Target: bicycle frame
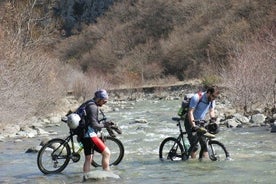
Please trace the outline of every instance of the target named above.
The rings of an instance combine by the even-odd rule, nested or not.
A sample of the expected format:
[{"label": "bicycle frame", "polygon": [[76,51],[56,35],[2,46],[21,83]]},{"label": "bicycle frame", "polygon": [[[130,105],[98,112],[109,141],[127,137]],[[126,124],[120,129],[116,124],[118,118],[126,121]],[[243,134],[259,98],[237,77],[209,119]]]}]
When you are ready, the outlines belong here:
[{"label": "bicycle frame", "polygon": [[[81,152],[83,148],[81,146],[76,152],[75,149],[74,138],[74,134],[73,134],[70,129],[70,135],[68,136],[64,139],[64,143],[58,146],[55,150],[58,150],[60,151],[59,155],[58,155],[59,157],[65,147],[66,144],[68,144],[71,149],[70,152],[70,160],[71,158],[73,162],[78,162],[80,158],[80,157],[79,153]],[[52,153],[52,157],[57,156],[53,154],[56,152],[55,151]],[[70,144],[71,142],[71,146]]]},{"label": "bicycle frame", "polygon": [[177,121],[177,125],[179,128],[179,133],[180,133],[176,139],[177,139],[177,141],[181,143],[184,147],[185,152],[189,151],[188,150],[188,149],[185,144],[185,141],[183,141],[187,138],[183,136],[188,133],[184,131],[183,130],[183,129],[181,125],[181,119],[179,118],[171,118],[175,121]]},{"label": "bicycle frame", "polygon": [[74,136],[71,131],[70,129],[70,134],[65,140],[65,142],[69,143],[70,142],[71,142],[71,146],[70,146],[72,150],[72,153],[75,153],[75,147],[74,140]]},{"label": "bicycle frame", "polygon": [[[182,129],[181,121],[182,119],[177,117],[173,117],[172,120],[177,121],[177,126],[179,127],[179,131],[180,133],[177,138],[176,138],[179,143],[183,145],[184,149],[184,153],[182,153],[182,158],[183,160],[187,160],[191,154],[194,148],[203,137],[206,137],[206,145],[208,146],[209,139],[207,136],[201,135],[197,136],[197,138],[193,144],[188,149],[187,146],[185,144],[185,139],[189,139],[188,138],[183,136],[188,133]],[[203,152],[202,148],[200,151],[199,158],[202,158]],[[172,147],[173,148],[175,145]]]},{"label": "bicycle frame", "polygon": [[[197,121],[195,122],[204,128],[200,128],[194,133],[198,134],[196,138],[189,148],[188,147],[185,143],[188,138],[184,135],[188,133],[185,131],[183,131],[181,123],[183,121],[181,118],[177,117],[173,117],[172,120],[177,122],[177,126],[179,127],[179,135],[176,137],[171,137],[171,136],[164,139],[161,143],[159,147],[159,157],[161,161],[169,160],[174,161],[176,161],[180,159],[183,160],[188,160],[191,154],[195,147],[199,142],[204,141],[206,144],[208,153],[210,160],[214,161],[218,161],[222,159],[230,160],[230,154],[222,143],[216,140],[212,139],[216,137],[215,136],[214,134],[208,132],[208,131],[204,126],[207,122],[203,120]],[[205,148],[200,147],[199,159],[202,159],[204,155],[203,154],[205,150]]]},{"label": "bicycle frame", "polygon": [[[37,164],[40,171],[45,174],[50,174],[59,173],[63,171],[67,166],[71,160],[74,162],[78,162],[81,157],[80,153],[83,149],[83,146],[78,147],[75,143],[79,142],[79,139],[74,140],[75,133],[70,129],[68,137],[62,138],[54,138],[50,140],[42,146],[38,153],[37,160]],[[104,132],[99,132],[98,136],[101,140],[109,145],[114,150],[111,155],[112,155],[109,165],[118,165],[123,158],[124,154],[124,148],[122,142],[114,137],[109,136],[105,136]],[[93,159],[91,165],[95,167],[100,167],[102,162],[101,154],[94,144],[92,147],[93,155]],[[66,118],[63,118],[62,121],[67,122]]]},{"label": "bicycle frame", "polygon": [[[59,148],[63,145],[66,144],[68,144],[70,147],[72,151],[70,153],[70,159],[72,159],[74,163],[75,162],[79,161],[80,157],[79,153],[83,150],[83,147],[80,147],[76,152],[75,150],[74,137],[75,135],[71,129],[70,128],[69,136],[68,136],[63,140],[65,141],[64,144],[60,145]],[[101,113],[103,117],[100,121],[100,122],[102,121],[106,121],[106,118],[103,112],[100,110]],[[100,136],[103,141],[104,141],[104,137],[102,131]],[[61,120],[64,121],[62,122],[67,123],[67,119],[66,118]],[[71,142],[71,145],[68,143]],[[73,157],[75,156],[76,158]]]}]

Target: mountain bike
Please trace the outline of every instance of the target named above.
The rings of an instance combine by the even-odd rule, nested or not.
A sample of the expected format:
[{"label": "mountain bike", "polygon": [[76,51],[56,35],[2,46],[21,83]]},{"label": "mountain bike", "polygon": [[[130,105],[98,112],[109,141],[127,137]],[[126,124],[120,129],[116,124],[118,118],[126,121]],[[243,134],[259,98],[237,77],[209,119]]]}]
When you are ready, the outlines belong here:
[{"label": "mountain bike", "polygon": [[[189,139],[185,136],[188,132],[183,131],[181,124],[181,118],[175,117],[173,117],[172,120],[177,122],[177,126],[179,127],[179,131],[180,133],[177,138],[173,137],[168,137],[163,140],[160,145],[159,150],[159,157],[161,161],[167,161],[188,160],[190,155],[192,151],[199,141],[205,137],[205,141],[206,141],[209,158],[213,161],[228,160],[230,159],[230,155],[223,144],[217,140],[213,140],[215,137],[215,135],[210,133],[204,128],[202,129],[206,131],[200,131],[194,132],[197,134],[197,138],[194,143],[190,146],[186,144],[188,140]],[[196,123],[201,125],[202,126],[208,122],[204,120],[201,120],[196,122]],[[201,148],[199,155],[199,159],[202,159],[203,155],[203,151]]]},{"label": "mountain bike", "polygon": [[[64,139],[59,138],[55,138],[49,141],[43,145],[38,153],[37,160],[37,164],[40,171],[45,174],[53,174],[62,172],[66,167],[69,163],[71,158],[74,163],[79,161],[81,157],[80,154],[84,148],[81,146],[76,146],[75,143],[74,138],[75,135],[70,128],[69,136]],[[121,141],[114,137],[104,135],[104,131],[100,131],[99,135],[111,152],[110,161],[110,165],[118,165],[124,157],[124,147]],[[101,166],[101,162],[102,156],[95,148],[93,151],[93,160],[91,164],[95,167]],[[67,121],[62,119],[65,123]]]}]

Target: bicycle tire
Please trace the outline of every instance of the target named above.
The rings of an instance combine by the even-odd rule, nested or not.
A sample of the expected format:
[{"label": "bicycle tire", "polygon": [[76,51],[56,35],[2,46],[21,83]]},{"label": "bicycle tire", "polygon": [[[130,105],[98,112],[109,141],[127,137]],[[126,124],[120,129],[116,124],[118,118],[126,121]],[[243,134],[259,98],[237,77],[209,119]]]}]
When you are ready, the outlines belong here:
[{"label": "bicycle tire", "polygon": [[230,154],[229,153],[226,149],[226,148],[221,142],[214,140],[210,140],[208,144],[208,148],[209,158],[213,161],[229,160],[227,159],[230,158]]},{"label": "bicycle tire", "polygon": [[169,138],[164,139],[160,145],[159,150],[159,157],[161,161],[165,161],[167,160],[174,161],[183,160],[183,157],[184,149],[182,145],[176,138],[172,137],[167,137]]},{"label": "bicycle tire", "polygon": [[[103,139],[105,139],[105,143],[106,145],[109,149],[111,153],[110,160],[110,166],[114,165],[118,165],[122,160],[124,156],[124,147],[121,141],[118,139],[114,137],[107,136]],[[93,160],[91,164],[95,167],[101,167],[102,165],[102,156],[99,152],[95,151],[94,150]]]},{"label": "bicycle tire", "polygon": [[45,174],[53,174],[62,172],[65,169],[69,162],[71,153],[70,147],[66,141],[62,139],[53,139],[49,141],[42,147],[38,153],[37,160],[37,165],[40,171]]}]

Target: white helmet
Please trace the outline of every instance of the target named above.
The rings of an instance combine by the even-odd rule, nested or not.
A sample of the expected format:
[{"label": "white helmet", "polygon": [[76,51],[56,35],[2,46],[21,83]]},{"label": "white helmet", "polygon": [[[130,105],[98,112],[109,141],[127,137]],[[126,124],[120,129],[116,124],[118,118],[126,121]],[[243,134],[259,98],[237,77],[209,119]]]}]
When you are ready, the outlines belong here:
[{"label": "white helmet", "polygon": [[79,115],[75,113],[70,113],[72,114],[68,115],[67,125],[68,125],[70,129],[75,129],[79,126],[79,122],[81,119]]}]

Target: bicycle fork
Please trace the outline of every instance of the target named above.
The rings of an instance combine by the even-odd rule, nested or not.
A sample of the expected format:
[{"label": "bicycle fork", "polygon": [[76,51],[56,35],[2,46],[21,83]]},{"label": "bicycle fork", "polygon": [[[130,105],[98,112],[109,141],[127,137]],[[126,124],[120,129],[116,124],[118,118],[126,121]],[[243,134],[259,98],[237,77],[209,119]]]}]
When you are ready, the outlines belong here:
[{"label": "bicycle fork", "polygon": [[177,155],[177,150],[179,149],[177,144],[175,143],[169,152],[168,155],[167,159],[173,160],[175,157],[179,157],[179,155]]},{"label": "bicycle fork", "polygon": [[184,153],[185,155],[185,151],[180,153],[180,154],[181,155],[177,154],[177,151],[180,149],[182,151],[180,147],[179,149],[178,143],[180,143],[180,141],[178,138],[176,142],[174,142],[174,144],[170,150],[168,154],[167,159],[174,160],[176,158],[182,159],[183,155]]},{"label": "bicycle fork", "polygon": [[208,154],[210,159],[215,161],[216,160],[217,160],[216,156],[215,152],[216,153],[214,148],[211,144],[210,146],[207,142],[207,148]]}]

